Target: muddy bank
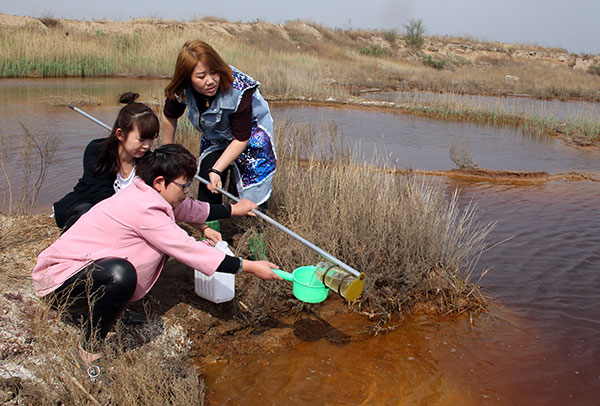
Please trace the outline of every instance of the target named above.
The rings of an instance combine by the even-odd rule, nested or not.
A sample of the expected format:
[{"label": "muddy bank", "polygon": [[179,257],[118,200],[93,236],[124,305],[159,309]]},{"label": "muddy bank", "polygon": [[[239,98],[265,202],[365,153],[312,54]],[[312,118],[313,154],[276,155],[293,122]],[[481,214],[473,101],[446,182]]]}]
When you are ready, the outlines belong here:
[{"label": "muddy bank", "polygon": [[583,180],[600,181],[600,173],[581,173],[577,172],[550,174],[546,172],[535,172],[502,170],[495,170],[483,168],[475,169],[454,169],[447,171],[421,171],[415,170],[414,173],[428,175],[445,176],[453,178],[477,181],[482,181],[504,183],[526,184],[531,183],[542,183],[555,180]]},{"label": "muddy bank", "polygon": [[[283,301],[264,318],[255,323],[249,324],[243,315],[234,317],[238,304],[245,313],[244,302],[236,297],[230,302],[215,304],[196,295],[194,289],[193,270],[173,260],[164,271],[147,298],[153,316],[164,318],[167,322],[182,325],[192,343],[191,361],[198,366],[207,363],[226,360],[236,356],[267,352],[271,353],[283,348],[290,348],[301,342],[323,339],[333,342],[352,339],[338,332],[332,324],[334,320],[346,317],[366,319],[366,325],[375,325],[368,321],[368,317],[358,315],[351,310],[343,299],[331,291],[328,297],[322,304],[305,304],[290,296],[289,300]],[[238,289],[244,282],[243,277],[237,277]],[[287,290],[288,286],[282,281],[281,288]],[[369,335],[368,328],[363,334]],[[251,318],[249,313],[245,316]]]},{"label": "muddy bank", "polygon": [[[521,184],[544,183],[550,181],[592,181],[596,182],[600,181],[600,172],[594,172],[586,173],[573,171],[566,173],[557,173],[551,174],[544,171],[537,171],[497,170],[485,168],[458,168],[444,171],[444,170],[435,171],[412,169],[394,169],[371,167],[370,169],[375,171],[400,175],[408,175],[413,174],[433,176],[445,176],[451,178],[494,183],[510,183]],[[300,165],[307,169],[309,165],[323,167],[331,167],[339,164],[327,161],[316,162],[307,160],[301,160]]]}]

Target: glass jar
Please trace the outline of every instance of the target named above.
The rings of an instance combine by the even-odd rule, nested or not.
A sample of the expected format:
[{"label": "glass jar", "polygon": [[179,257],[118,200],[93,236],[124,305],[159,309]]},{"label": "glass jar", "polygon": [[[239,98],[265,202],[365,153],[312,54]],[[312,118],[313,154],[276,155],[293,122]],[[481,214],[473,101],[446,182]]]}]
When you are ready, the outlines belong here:
[{"label": "glass jar", "polygon": [[334,265],[326,261],[322,261],[316,265],[315,274],[316,278],[329,288],[349,301],[357,300],[364,288],[364,274],[360,274],[358,278]]}]

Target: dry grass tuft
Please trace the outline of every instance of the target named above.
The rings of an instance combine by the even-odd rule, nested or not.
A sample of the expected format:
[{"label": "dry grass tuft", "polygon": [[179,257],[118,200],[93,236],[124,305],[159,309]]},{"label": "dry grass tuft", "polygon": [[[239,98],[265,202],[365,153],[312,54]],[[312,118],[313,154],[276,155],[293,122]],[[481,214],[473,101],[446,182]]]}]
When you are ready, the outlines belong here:
[{"label": "dry grass tuft", "polygon": [[1,216],[0,261],[0,340],[3,344],[0,354],[0,398],[9,404],[32,404],[39,405],[74,404],[148,405],[171,404],[202,405],[204,397],[204,384],[195,368],[188,364],[188,355],[191,345],[180,325],[167,326],[159,319],[154,319],[140,327],[125,327],[119,323],[116,332],[110,334],[104,348],[106,364],[113,384],[108,388],[99,383],[92,383],[80,368],[74,354],[80,331],[78,321],[69,321],[65,313],[51,309],[34,295],[30,276],[37,254],[56,239],[59,233],[52,220],[44,215]]},{"label": "dry grass tuft", "polygon": [[[367,275],[365,292],[355,305],[355,309],[381,319],[387,319],[392,315],[406,315],[425,302],[430,302],[429,311],[445,315],[485,310],[485,303],[471,279],[480,254],[486,247],[485,239],[494,225],[481,225],[475,216],[475,204],[458,208],[458,192],[448,199],[436,185],[409,175],[393,175],[365,163],[359,163],[340,139],[334,126],[316,131],[312,126],[295,126],[287,122],[277,126],[278,168],[272,197],[269,201],[266,214],[351,266]],[[254,235],[261,234],[268,257],[288,271],[304,265],[315,264],[321,260],[314,252],[272,226],[237,218],[234,247],[248,247]],[[264,318],[283,304],[292,308],[291,290],[250,278],[238,290],[237,299],[243,303],[244,311],[238,314],[253,322]],[[248,257],[252,255],[248,248],[242,248],[241,255]]]}]

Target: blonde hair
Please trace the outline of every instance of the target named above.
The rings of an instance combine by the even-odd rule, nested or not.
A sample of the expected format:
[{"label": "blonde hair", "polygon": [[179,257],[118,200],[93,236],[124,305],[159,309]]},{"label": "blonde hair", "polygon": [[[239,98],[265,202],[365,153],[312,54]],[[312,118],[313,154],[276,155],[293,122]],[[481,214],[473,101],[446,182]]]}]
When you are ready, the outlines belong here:
[{"label": "blonde hair", "polygon": [[230,67],[210,45],[203,41],[199,40],[190,40],[184,44],[177,58],[174,75],[170,82],[165,89],[165,98],[175,99],[175,95],[182,97],[184,89],[189,85],[191,79],[191,75],[198,62],[202,62],[206,68],[219,74],[220,78],[219,90],[224,93],[232,87],[233,79],[232,71]]}]

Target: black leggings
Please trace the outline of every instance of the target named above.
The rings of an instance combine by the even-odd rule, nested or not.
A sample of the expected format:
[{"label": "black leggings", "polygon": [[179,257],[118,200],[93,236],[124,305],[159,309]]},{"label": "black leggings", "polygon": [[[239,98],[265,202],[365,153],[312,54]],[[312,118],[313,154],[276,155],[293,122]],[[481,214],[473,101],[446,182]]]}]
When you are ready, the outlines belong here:
[{"label": "black leggings", "polygon": [[[213,166],[222,154],[224,150],[220,150],[208,154],[202,161],[199,170],[199,176],[207,180],[209,180],[208,172]],[[214,204],[222,204],[222,197],[220,193],[214,193],[210,192],[205,184],[200,183],[198,189],[198,200]],[[235,196],[238,196],[238,194],[234,179],[233,180],[233,173],[230,177],[229,192]],[[231,165],[222,173],[221,180],[222,185],[225,185],[228,173],[232,172]]]},{"label": "black leggings", "polygon": [[69,312],[82,313],[87,316],[82,346],[86,351],[97,352],[99,344],[106,336],[133,296],[137,282],[137,272],[131,263],[124,259],[118,258],[105,258],[92,263],[65,281],[54,293],[51,299],[51,303],[54,307],[65,306]]}]

